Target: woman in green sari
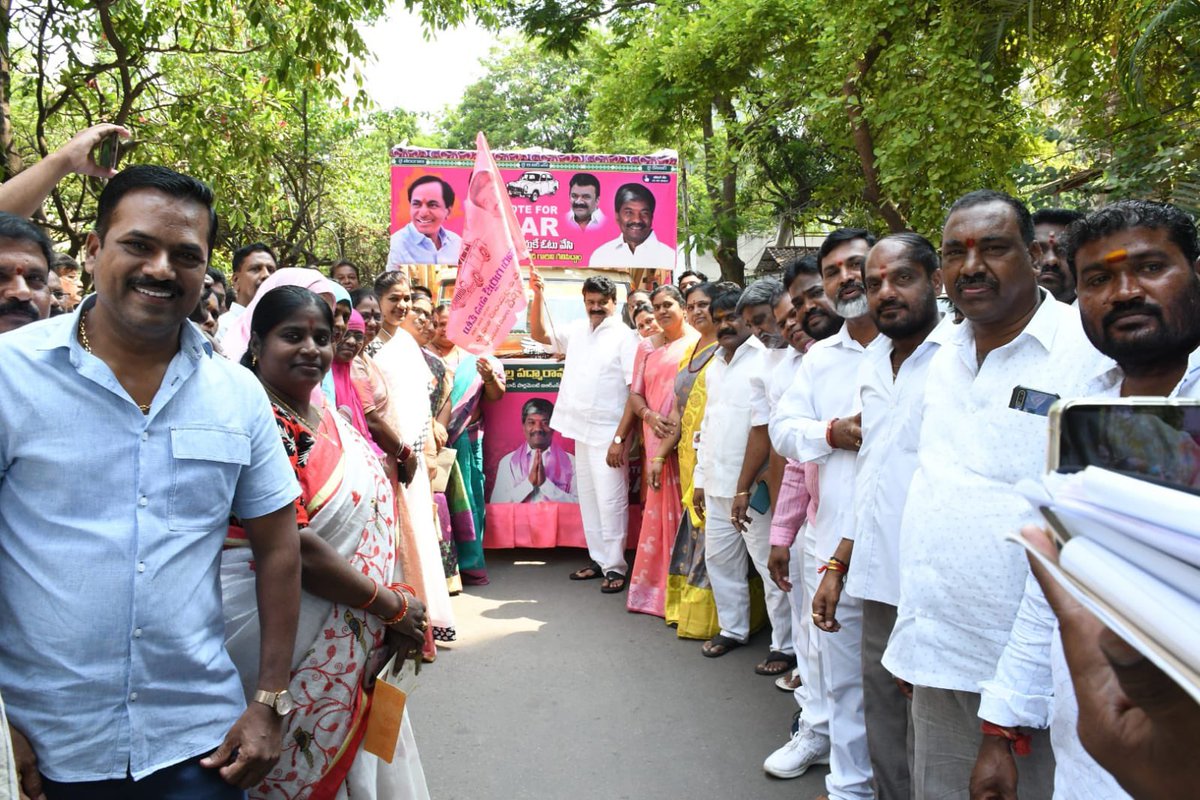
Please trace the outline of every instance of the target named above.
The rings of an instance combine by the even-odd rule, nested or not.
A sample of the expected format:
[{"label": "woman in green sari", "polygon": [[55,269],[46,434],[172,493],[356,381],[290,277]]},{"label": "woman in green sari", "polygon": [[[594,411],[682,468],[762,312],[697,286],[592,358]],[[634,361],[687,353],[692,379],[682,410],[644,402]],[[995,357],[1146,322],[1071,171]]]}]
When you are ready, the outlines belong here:
[{"label": "woman in green sari", "polygon": [[462,475],[474,522],[475,536],[474,541],[456,541],[459,570],[463,585],[484,585],[488,583],[483,547],[485,515],[483,457],[482,400],[496,401],[503,397],[505,390],[504,370],[500,362],[491,356],[479,357],[466,352],[444,337],[450,307],[443,305],[436,309],[434,317],[434,337],[429,348],[455,369],[450,398],[450,419],[447,428],[447,446],[456,450],[456,460]]}]

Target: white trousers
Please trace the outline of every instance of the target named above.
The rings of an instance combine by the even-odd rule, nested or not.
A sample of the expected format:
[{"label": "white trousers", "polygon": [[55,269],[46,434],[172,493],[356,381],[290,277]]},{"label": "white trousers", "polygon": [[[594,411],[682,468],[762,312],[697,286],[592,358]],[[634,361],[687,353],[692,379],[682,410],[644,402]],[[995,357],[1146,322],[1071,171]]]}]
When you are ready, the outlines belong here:
[{"label": "white trousers", "polygon": [[622,574],[627,572],[625,547],[628,530],[628,502],[629,490],[627,465],[614,469],[606,464],[608,446],[595,446],[576,441],[575,446],[577,489],[585,537],[591,559],[600,565],[603,572],[615,571]]},{"label": "white trousers", "polygon": [[[842,627],[835,634],[818,631],[821,661],[828,692],[829,732],[831,743],[830,772],[825,781],[829,800],[873,800],[872,771],[866,736],[861,652],[862,638],[862,601],[842,591],[835,617]],[[810,570],[815,572],[817,565],[810,562]]]},{"label": "white trousers", "polygon": [[705,532],[705,561],[715,600],[722,635],[743,642],[748,641],[750,630],[750,602],[748,574],[750,561],[763,579],[768,616],[772,629],[771,650],[787,653],[793,652],[789,597],[771,581],[768,570],[770,517],[752,510],[748,511],[751,521],[747,533],[738,532],[730,519],[733,498],[706,495]]},{"label": "white trousers", "polygon": [[793,693],[801,712],[802,723],[817,734],[829,737],[828,690],[819,652],[819,637],[824,634],[812,623],[812,601],[821,576],[816,572],[815,537],[810,526],[805,524],[797,535],[790,551],[789,578],[793,588],[790,594],[792,614],[792,634],[798,661],[797,672],[802,683]]}]

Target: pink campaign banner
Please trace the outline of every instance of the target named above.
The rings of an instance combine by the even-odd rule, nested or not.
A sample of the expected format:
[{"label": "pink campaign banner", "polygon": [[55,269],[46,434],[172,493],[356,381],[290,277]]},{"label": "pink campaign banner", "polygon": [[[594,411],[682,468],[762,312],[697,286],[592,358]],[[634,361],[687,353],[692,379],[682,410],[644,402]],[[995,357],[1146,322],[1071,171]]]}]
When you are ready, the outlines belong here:
[{"label": "pink campaign banner", "polygon": [[[600,267],[673,269],[677,242],[678,159],[663,156],[565,154],[536,154],[496,151],[492,154],[534,267]],[[476,162],[476,152],[395,147],[391,151],[391,233],[393,245],[388,268],[400,264],[455,264],[467,219],[465,199]],[[432,176],[448,186],[454,202],[431,213],[421,210],[419,192],[415,204],[410,194],[415,182],[425,179],[426,192]],[[420,239],[418,232],[438,242],[437,256],[406,244]]]},{"label": "pink campaign banner", "polygon": [[[563,370],[562,363],[531,359],[505,361],[506,394],[497,402],[483,404],[484,424],[484,459],[486,514],[485,548],[502,549],[521,547],[548,548],[563,546],[586,548],[579,506],[573,443],[548,427],[554,407]],[[636,547],[642,509],[638,497],[641,476],[640,461],[630,465],[630,516],[627,548]]]},{"label": "pink campaign banner", "polygon": [[521,282],[521,267],[530,268],[530,258],[511,204],[502,186],[502,178],[481,132],[477,138],[477,153],[468,191],[465,197],[466,221],[462,238],[458,269],[447,327],[447,338],[475,355],[491,354],[514,327],[517,313],[525,309],[526,301]]}]

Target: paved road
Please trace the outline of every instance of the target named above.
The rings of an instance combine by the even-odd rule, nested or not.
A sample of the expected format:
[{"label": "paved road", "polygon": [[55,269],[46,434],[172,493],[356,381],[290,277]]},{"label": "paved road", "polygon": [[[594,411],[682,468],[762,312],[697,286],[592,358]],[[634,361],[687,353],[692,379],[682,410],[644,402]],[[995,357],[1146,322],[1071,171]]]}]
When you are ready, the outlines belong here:
[{"label": "paved road", "polygon": [[453,601],[460,641],[441,650],[437,663],[425,667],[410,706],[432,800],[637,800],[676,798],[707,800],[715,798],[809,800],[824,792],[823,768],[791,781],[771,779],[760,770],[763,759],[785,740],[795,705],[790,695],[775,689],[772,679],[756,675],[752,668],[767,651],[768,637],[761,631],[748,646],[715,660],[701,657],[699,642],[681,640],[657,618],[627,613],[622,595],[601,595],[598,581],[570,582],[566,574],[586,562],[581,550],[488,551],[491,585],[471,588]]}]

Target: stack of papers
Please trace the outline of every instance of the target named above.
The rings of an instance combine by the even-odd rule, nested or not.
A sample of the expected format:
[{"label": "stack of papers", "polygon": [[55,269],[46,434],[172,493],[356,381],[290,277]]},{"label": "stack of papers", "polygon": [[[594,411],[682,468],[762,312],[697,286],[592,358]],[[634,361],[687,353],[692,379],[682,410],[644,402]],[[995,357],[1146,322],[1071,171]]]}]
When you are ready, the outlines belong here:
[{"label": "stack of papers", "polygon": [[1017,487],[1044,516],[1061,549],[1058,567],[1039,557],[1059,582],[1108,626],[1156,664],[1200,702],[1200,558],[1200,495],[1182,492],[1093,466],[1071,475],[1050,473],[1039,482],[1025,481]]}]

